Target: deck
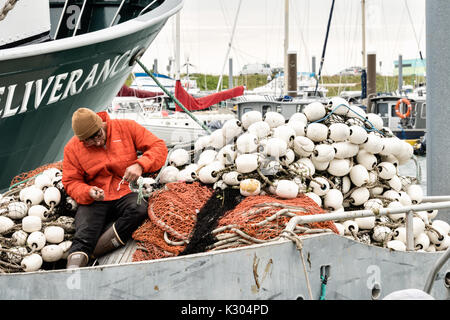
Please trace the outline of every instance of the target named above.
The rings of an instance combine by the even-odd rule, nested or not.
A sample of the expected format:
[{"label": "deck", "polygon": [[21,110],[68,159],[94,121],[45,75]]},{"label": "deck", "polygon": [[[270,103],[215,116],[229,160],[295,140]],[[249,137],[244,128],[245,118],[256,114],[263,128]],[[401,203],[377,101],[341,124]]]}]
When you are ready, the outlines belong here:
[{"label": "deck", "polygon": [[127,263],[132,262],[132,258],[135,251],[136,251],[137,245],[136,240],[130,239],[126,244],[126,245],[119,248],[99,258],[93,262],[93,266],[111,265]]}]

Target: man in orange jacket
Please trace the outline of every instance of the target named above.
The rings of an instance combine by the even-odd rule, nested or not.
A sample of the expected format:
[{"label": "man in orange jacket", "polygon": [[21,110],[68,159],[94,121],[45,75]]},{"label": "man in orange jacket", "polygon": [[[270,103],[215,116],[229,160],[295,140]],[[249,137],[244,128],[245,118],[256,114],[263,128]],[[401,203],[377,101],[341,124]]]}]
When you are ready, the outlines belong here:
[{"label": "man in orange jacket", "polygon": [[[147,205],[145,201],[137,204],[137,193],[130,191],[129,182],[135,182],[143,173],[157,171],[164,165],[168,151],[164,142],[142,126],[132,120],[120,119],[110,119],[106,112],[97,113],[87,108],[80,108],[72,115],[72,127],[75,135],[67,144],[64,149],[62,182],[66,191],[79,205],[75,218],[75,233],[67,260],[67,268],[83,267],[87,265],[90,256],[99,257],[124,244],[135,230],[147,216]],[[137,151],[143,152],[141,156],[137,157]],[[106,227],[113,222],[109,228]]]}]

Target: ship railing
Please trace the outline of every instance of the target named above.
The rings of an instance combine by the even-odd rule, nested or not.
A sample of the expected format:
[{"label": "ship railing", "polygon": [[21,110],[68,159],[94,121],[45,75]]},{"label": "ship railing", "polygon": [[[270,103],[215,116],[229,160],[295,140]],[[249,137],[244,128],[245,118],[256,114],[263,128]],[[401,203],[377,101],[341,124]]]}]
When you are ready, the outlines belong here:
[{"label": "ship railing", "polygon": [[[66,0],[63,7],[56,30],[54,37],[54,40],[56,40],[59,32],[60,27],[62,23],[64,15],[66,11],[69,0]],[[81,10],[78,17],[76,25],[73,32],[72,36],[75,36],[79,27],[79,25],[81,21],[82,16],[86,6],[87,0],[84,0],[83,3]],[[111,21],[109,27],[113,26],[126,0],[122,0]],[[148,5],[142,9],[138,15],[139,16],[140,16],[149,8],[155,3],[158,1],[154,0]]]},{"label": "ship railing", "polygon": [[109,26],[110,27],[114,24],[117,17],[122,8],[124,3],[125,3],[126,0],[122,0],[122,1],[117,10]]},{"label": "ship railing", "polygon": [[[69,0],[66,0],[60,16],[58,24],[55,32],[54,39],[55,40],[56,40],[59,32],[60,27],[62,23],[63,18],[66,11]],[[82,7],[77,20],[72,37],[76,35],[83,13],[84,12],[87,0],[84,0],[83,3]],[[117,17],[114,17],[114,21],[115,19]]]},{"label": "ship railing", "polygon": [[66,0],[62,11],[60,17],[55,33],[54,38],[54,40],[56,40],[58,35],[59,31],[63,18],[64,14],[66,11],[69,0]]},{"label": "ship railing", "polygon": [[302,216],[296,216],[291,218],[283,232],[287,233],[291,233],[297,225],[309,224],[309,223],[329,221],[340,221],[349,220],[357,218],[380,216],[405,213],[406,241],[406,251],[414,251],[413,220],[414,212],[441,209],[446,209],[450,208],[450,196],[430,196],[423,198],[422,203],[398,208],[389,208],[371,209],[328,213],[322,214]]},{"label": "ship railing", "polygon": [[74,30],[72,37],[75,36],[79,27],[79,25],[81,21],[82,16],[84,12],[87,0],[84,0],[83,3],[78,19],[75,27]]},{"label": "ship railing", "polygon": [[[423,203],[414,205],[407,206],[400,208],[386,208],[367,210],[360,210],[344,212],[301,216],[296,216],[291,218],[282,233],[288,237],[292,234],[296,226],[315,222],[334,221],[339,221],[358,218],[377,216],[383,216],[391,214],[405,213],[406,217],[406,251],[414,251],[413,217],[414,212],[441,209],[446,209],[450,208],[450,196],[427,196],[422,199]],[[450,258],[450,248],[447,248],[444,252],[434,264],[427,277],[423,292],[430,294],[438,273],[443,266]],[[444,284],[447,289],[447,299],[450,298],[450,272],[447,271],[444,277]]]},{"label": "ship railing", "polygon": [[137,15],[139,16],[141,15],[156,2],[158,1],[156,0],[152,1],[151,3],[141,10],[141,12]]}]

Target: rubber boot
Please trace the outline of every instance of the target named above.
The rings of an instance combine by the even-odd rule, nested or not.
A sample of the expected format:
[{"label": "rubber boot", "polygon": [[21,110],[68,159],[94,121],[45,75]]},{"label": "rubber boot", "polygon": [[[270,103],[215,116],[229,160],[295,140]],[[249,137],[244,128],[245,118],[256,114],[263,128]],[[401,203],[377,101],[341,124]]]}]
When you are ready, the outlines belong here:
[{"label": "rubber boot", "polygon": [[121,246],[125,245],[118,235],[113,224],[113,225],[104,232],[100,237],[93,252],[93,257],[98,258],[104,255],[105,254],[110,252]]},{"label": "rubber boot", "polygon": [[89,258],[87,254],[81,251],[77,251],[72,253],[67,257],[67,263],[66,268],[68,269],[84,267],[87,265]]}]

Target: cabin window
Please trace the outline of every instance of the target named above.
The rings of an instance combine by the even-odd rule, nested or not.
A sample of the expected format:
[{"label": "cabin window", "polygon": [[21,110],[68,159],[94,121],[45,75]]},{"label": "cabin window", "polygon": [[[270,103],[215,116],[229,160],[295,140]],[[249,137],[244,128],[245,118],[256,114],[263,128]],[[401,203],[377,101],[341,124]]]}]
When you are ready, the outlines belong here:
[{"label": "cabin window", "polygon": [[389,113],[388,104],[386,103],[378,103],[377,106],[378,111],[377,109],[378,114],[382,117],[388,117],[388,111]]},{"label": "cabin window", "polygon": [[[399,117],[396,115],[395,106],[395,105],[392,105],[391,110],[391,117]],[[400,108],[400,112],[402,110],[401,106]]]},{"label": "cabin window", "polygon": [[243,109],[243,113],[246,113],[252,111],[253,109],[249,107],[247,107]]},{"label": "cabin window", "polygon": [[422,106],[421,111],[421,115],[420,113],[421,118],[426,119],[426,103],[423,103]]}]

